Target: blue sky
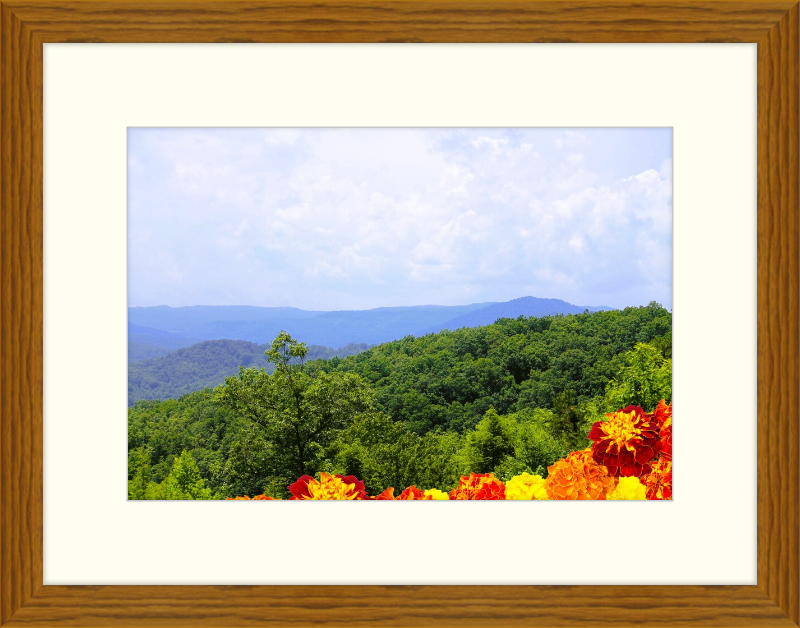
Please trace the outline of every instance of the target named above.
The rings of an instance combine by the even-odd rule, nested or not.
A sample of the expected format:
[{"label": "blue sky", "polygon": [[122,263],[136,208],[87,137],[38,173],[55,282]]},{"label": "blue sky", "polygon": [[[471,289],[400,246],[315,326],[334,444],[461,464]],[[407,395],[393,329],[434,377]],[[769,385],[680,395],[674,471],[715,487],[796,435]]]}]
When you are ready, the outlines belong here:
[{"label": "blue sky", "polygon": [[508,300],[524,296],[560,298],[578,305],[628,306],[657,301],[672,308],[672,129],[403,129],[135,129],[128,132],[129,306],[239,305],[290,306],[318,310],[365,309],[388,306],[432,304],[448,305]]}]

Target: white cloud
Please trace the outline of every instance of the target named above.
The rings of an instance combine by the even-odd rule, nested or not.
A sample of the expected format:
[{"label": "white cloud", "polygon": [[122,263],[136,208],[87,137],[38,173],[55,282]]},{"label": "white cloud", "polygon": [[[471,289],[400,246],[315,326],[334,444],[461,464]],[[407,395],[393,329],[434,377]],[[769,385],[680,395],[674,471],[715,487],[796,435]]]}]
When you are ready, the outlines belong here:
[{"label": "white cloud", "polygon": [[[485,136],[481,136],[470,141],[472,146],[479,149],[483,147],[490,147],[491,153],[494,155],[499,155],[503,147],[504,147],[508,144],[508,140],[506,139],[493,138]],[[523,147],[523,150],[527,152],[530,148],[532,146],[528,144]]]},{"label": "white cloud", "polygon": [[[557,297],[582,305],[624,306],[656,299],[671,304],[671,142],[659,135],[664,151],[657,160],[610,177],[595,167],[615,161],[605,146],[595,149],[591,130],[428,130],[423,129],[139,130],[132,135],[130,160],[130,255],[132,304],[248,303],[258,305],[290,305],[312,309],[349,309],[389,305],[504,300],[526,295]],[[559,155],[557,144],[581,151]]]},{"label": "white cloud", "polygon": [[556,182],[555,186],[558,190],[567,191],[579,189],[583,189],[595,183],[599,178],[597,174],[583,169],[578,169],[565,176]]},{"label": "white cloud", "polygon": [[584,156],[582,154],[574,153],[566,156],[565,159],[570,165],[575,166],[582,164],[584,160]]}]

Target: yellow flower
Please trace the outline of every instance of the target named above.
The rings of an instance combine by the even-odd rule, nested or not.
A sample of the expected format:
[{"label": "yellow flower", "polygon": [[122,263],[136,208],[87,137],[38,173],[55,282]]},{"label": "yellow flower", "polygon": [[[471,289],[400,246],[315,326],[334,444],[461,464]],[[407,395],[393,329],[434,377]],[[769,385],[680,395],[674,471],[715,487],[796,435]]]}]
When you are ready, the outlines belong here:
[{"label": "yellow flower", "polygon": [[621,477],[616,488],[607,495],[607,499],[612,500],[646,500],[646,489],[638,477]]},{"label": "yellow flower", "polygon": [[433,488],[424,491],[425,497],[422,499],[431,500],[449,500],[449,494],[438,489]]},{"label": "yellow flower", "polygon": [[545,481],[540,475],[532,475],[526,472],[514,477],[506,483],[506,500],[534,500],[549,499],[545,486]]}]

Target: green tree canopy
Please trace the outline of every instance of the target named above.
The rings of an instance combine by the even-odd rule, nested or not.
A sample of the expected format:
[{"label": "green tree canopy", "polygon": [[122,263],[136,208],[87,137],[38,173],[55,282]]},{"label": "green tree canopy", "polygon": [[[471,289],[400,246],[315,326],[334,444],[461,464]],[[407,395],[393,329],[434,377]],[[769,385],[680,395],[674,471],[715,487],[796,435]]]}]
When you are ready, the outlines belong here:
[{"label": "green tree canopy", "polygon": [[517,434],[518,424],[512,419],[499,415],[494,409],[490,408],[473,431],[468,433],[466,437],[466,454],[470,470],[479,473],[491,472],[497,467],[508,457],[513,455]]},{"label": "green tree canopy", "polygon": [[207,500],[214,499],[211,489],[207,488],[194,459],[189,451],[184,450],[181,455],[175,458],[171,472],[160,485],[152,483],[147,488],[145,499],[168,500]]},{"label": "green tree canopy", "polygon": [[133,500],[141,500],[145,499],[148,486],[151,480],[151,469],[149,456],[145,451],[144,447],[139,447],[130,451],[129,458],[129,467],[133,473],[133,479],[129,480],[128,495],[128,499]]},{"label": "green tree canopy", "polygon": [[670,401],[672,396],[672,360],[664,357],[661,350],[649,344],[637,343],[633,350],[626,352],[627,365],[622,369],[618,377],[610,380],[606,388],[605,400],[608,411],[614,411],[630,405],[638,405],[646,411],[652,411],[661,399]]},{"label": "green tree canopy", "polygon": [[305,372],[303,360],[307,353],[306,345],[297,341],[285,332],[280,332],[266,353],[269,361],[276,366],[272,376],[263,369],[240,368],[239,375],[227,379],[225,385],[217,389],[217,399],[226,407],[238,413],[259,428],[259,436],[273,451],[273,466],[289,478],[316,473],[325,448],[330,444],[336,431],[346,428],[358,414],[375,410],[374,394],[358,375],[351,373],[318,373],[312,376]]}]

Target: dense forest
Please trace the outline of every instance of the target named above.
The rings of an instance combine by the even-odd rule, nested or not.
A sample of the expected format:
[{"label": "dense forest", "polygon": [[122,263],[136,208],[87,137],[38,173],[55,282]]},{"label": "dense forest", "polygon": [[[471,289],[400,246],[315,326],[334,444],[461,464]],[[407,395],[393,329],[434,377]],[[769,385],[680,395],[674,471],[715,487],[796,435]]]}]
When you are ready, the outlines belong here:
[{"label": "dense forest", "polygon": [[652,412],[661,399],[671,400],[672,314],[654,302],[645,307],[570,315],[501,319],[490,325],[404,338],[351,356],[316,359],[301,341],[281,332],[265,350],[270,369],[251,367],[255,362],[242,360],[239,373],[218,386],[164,401],[138,401],[129,408],[129,498],[134,499],[217,499],[242,495],[287,496],[287,487],[300,476],[324,473],[358,476],[372,496],[390,487],[421,486],[451,489],[465,473],[493,473],[503,481],[524,472],[547,476],[547,467],[576,449],[585,449],[591,424],[630,403]]}]

